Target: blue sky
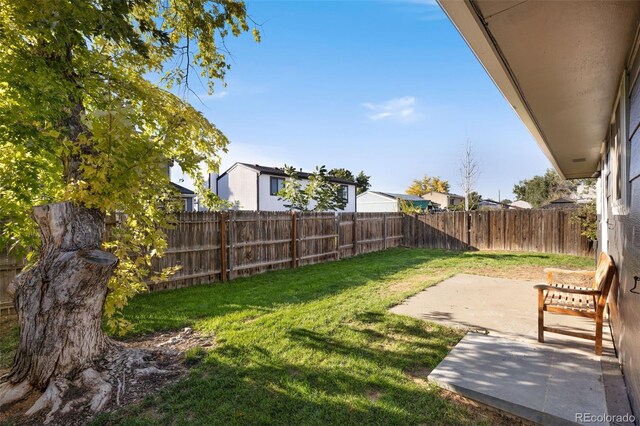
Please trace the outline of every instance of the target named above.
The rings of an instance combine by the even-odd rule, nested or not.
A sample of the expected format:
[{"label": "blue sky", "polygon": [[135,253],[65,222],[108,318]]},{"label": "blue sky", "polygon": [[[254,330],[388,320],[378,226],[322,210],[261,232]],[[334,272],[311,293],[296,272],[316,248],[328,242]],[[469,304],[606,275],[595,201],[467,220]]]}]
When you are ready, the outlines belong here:
[{"label": "blue sky", "polygon": [[514,183],[545,171],[550,165],[527,130],[497,89],[455,28],[432,0],[406,1],[247,1],[247,9],[253,20],[261,24],[262,43],[254,43],[249,35],[226,42],[233,56],[226,87],[219,86],[215,95],[189,99],[231,140],[228,154],[223,155],[222,172],[236,161],[276,166],[286,163],[306,170],[322,164],[328,167],[344,167],[356,173],[362,170],[371,176],[372,190],[403,192],[412,180],[426,174],[449,180],[453,192],[459,192],[459,161],[466,139],[473,144],[481,172],[476,189],[486,198],[509,197]]}]

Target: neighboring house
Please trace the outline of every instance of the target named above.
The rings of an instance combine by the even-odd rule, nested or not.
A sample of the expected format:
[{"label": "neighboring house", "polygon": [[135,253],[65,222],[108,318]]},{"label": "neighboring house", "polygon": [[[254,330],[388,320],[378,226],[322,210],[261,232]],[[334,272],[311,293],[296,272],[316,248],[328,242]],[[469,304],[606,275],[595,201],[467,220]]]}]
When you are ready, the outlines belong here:
[{"label": "neighboring house", "polygon": [[506,205],[503,204],[498,202],[491,199],[483,199],[478,202],[478,210],[496,210],[505,208]]},{"label": "neighboring house", "polygon": [[175,189],[179,191],[182,200],[184,204],[184,211],[192,211],[196,210],[194,207],[194,201],[196,196],[195,192],[189,189],[175,183],[171,182],[171,184]]},{"label": "neighboring house", "polygon": [[575,199],[564,198],[560,197],[540,206],[541,209],[546,209],[569,208],[575,208],[579,206]]},{"label": "neighboring house", "polygon": [[618,273],[609,297],[610,322],[618,356],[622,365],[631,403],[636,414],[640,412],[640,296],[634,288],[634,277],[640,276],[640,110],[640,1],[599,2],[499,2],[488,0],[439,0],[441,6],[465,39],[506,99],[527,127],[547,157],[561,176],[567,179],[597,177],[598,250],[608,252],[617,263]]},{"label": "neighboring house", "polygon": [[[236,209],[241,210],[266,211],[280,211],[289,210],[285,206],[286,202],[279,199],[278,192],[282,187],[287,176],[284,169],[237,162],[216,179],[216,192],[219,197],[234,204]],[[340,190],[347,201],[344,212],[356,212],[356,185],[353,181],[330,177],[329,180],[340,185]],[[308,181],[309,173],[298,171],[298,175],[304,186]]]},{"label": "neighboring house", "polygon": [[405,194],[389,193],[369,190],[357,196],[357,200],[358,212],[400,212],[400,202],[406,202],[410,204],[414,207],[429,211],[439,207],[432,202],[419,197]]},{"label": "neighboring house", "polygon": [[478,204],[478,210],[490,210],[507,209],[516,210],[522,208],[517,205],[500,202],[496,201],[492,199],[482,199]]},{"label": "neighboring house", "polygon": [[529,203],[523,200],[519,200],[512,202],[510,206],[513,207],[521,209],[531,209],[532,207],[533,206]]},{"label": "neighboring house", "polygon": [[452,208],[459,205],[464,205],[465,197],[463,196],[450,193],[431,192],[422,196],[423,199],[429,200],[434,203],[439,204],[443,209],[447,209]]}]

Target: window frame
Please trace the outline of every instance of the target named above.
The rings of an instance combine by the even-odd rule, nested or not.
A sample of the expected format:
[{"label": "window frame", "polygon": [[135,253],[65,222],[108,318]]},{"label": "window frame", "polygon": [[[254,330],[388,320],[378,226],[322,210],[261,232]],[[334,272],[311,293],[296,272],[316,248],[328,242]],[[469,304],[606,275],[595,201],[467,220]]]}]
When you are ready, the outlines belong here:
[{"label": "window frame", "polygon": [[[279,191],[281,190],[284,184],[285,179],[281,177],[274,176],[270,176],[270,196],[277,196]],[[277,190],[274,194],[273,188],[274,190],[274,182],[276,182],[276,186]]]},{"label": "window frame", "polygon": [[628,89],[629,73],[625,68],[620,84],[617,98],[610,122],[612,127],[609,136],[607,153],[607,157],[610,185],[608,189],[612,210],[612,215],[628,215],[630,207],[630,186],[629,182],[630,174],[630,148],[629,119],[629,109],[630,105],[629,98],[630,94]]},{"label": "window frame", "polygon": [[349,201],[349,185],[345,184],[340,184],[339,195],[340,193],[340,192],[344,191],[343,199],[345,203],[348,203]]}]

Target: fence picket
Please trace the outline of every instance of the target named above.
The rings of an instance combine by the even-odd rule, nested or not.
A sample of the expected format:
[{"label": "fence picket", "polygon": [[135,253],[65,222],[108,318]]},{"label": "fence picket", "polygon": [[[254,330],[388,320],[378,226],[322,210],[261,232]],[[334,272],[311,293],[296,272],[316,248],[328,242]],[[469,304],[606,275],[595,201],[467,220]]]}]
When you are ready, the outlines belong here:
[{"label": "fence picket", "polygon": [[[531,251],[591,256],[594,248],[580,232],[580,226],[571,220],[572,210],[500,210],[496,211],[452,212],[413,216],[396,213],[307,213],[234,211],[227,213],[181,213],[177,215],[175,227],[167,230],[167,248],[165,258],[153,259],[153,270],[158,272],[166,267],[181,265],[181,270],[165,282],[151,284],[151,290],[175,288],[196,284],[230,280],[239,276],[248,276],[270,270],[288,268],[339,259],[398,246],[460,250],[498,250]],[[5,253],[0,253],[0,315],[5,314],[12,309],[12,302],[6,292],[9,283],[24,266],[24,261],[13,259]],[[109,217],[105,234],[107,239],[117,220]]]}]

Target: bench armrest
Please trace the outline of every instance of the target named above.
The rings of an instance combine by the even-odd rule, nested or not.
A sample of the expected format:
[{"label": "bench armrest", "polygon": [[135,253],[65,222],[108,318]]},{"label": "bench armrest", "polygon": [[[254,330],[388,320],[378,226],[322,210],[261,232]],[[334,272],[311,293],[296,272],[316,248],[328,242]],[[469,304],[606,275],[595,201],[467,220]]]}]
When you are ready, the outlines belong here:
[{"label": "bench armrest", "polygon": [[601,292],[597,290],[577,288],[573,288],[559,287],[551,285],[540,284],[533,287],[539,291],[545,291],[543,290],[552,291],[566,293],[575,294],[590,295],[597,296],[601,294]]},{"label": "bench armrest", "polygon": [[571,270],[555,268],[545,268],[544,271],[546,273],[570,274],[574,275],[595,276],[596,272],[597,271],[589,270]]}]

